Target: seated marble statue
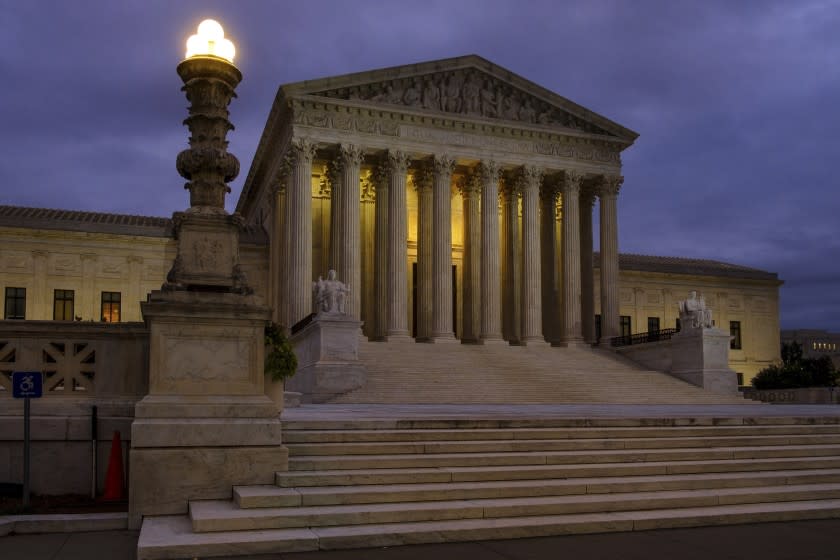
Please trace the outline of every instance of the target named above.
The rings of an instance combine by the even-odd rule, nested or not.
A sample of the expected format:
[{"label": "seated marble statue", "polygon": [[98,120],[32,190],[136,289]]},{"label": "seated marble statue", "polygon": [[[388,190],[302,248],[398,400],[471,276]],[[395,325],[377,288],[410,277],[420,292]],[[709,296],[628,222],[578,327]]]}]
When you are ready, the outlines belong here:
[{"label": "seated marble statue", "polygon": [[321,313],[345,314],[345,304],[346,296],[350,290],[349,286],[336,279],[336,274],[335,270],[329,270],[327,281],[320,276],[316,282],[313,282],[313,303],[316,314]]},{"label": "seated marble statue", "polygon": [[711,310],[706,307],[705,300],[702,294],[698,297],[696,291],[691,290],[688,299],[679,302],[679,309],[680,323],[683,328],[712,328],[712,315]]}]

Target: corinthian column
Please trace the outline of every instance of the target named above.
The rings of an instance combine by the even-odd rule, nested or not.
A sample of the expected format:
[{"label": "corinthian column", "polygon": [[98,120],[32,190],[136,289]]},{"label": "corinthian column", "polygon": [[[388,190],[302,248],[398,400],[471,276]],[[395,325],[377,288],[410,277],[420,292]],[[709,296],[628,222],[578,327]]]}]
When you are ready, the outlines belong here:
[{"label": "corinthian column", "polygon": [[414,183],[418,193],[418,203],[417,266],[418,271],[416,296],[417,328],[416,337],[418,341],[429,342],[432,331],[432,310],[433,304],[432,275],[432,224],[433,202],[432,184],[433,178],[430,170],[424,167],[415,173]]},{"label": "corinthian column", "polygon": [[271,285],[268,291],[271,295],[270,302],[273,308],[273,321],[289,329],[287,292],[285,286],[287,281],[284,267],[286,263],[287,241],[284,235],[285,220],[286,192],[288,181],[288,166],[274,188],[274,207],[273,212],[272,235],[270,241],[270,249]]},{"label": "corinthian column", "polygon": [[619,284],[617,206],[617,196],[623,180],[622,176],[606,176],[602,178],[599,190],[600,204],[600,260],[601,312],[601,340],[607,342],[609,338],[620,336],[619,313]]},{"label": "corinthian column", "polygon": [[522,225],[523,239],[522,262],[521,321],[521,345],[545,343],[542,330],[541,260],[539,211],[539,190],[543,174],[541,170],[534,166],[525,166],[520,176],[520,187],[522,194]]},{"label": "corinthian column", "polygon": [[580,194],[580,236],[581,258],[581,293],[582,335],[586,343],[595,344],[594,299],[593,244],[592,213],[594,201],[594,194],[589,188]]},{"label": "corinthian column", "polygon": [[464,250],[463,289],[463,329],[461,340],[467,342],[478,342],[480,334],[481,308],[481,284],[479,271],[480,265],[480,223],[479,194],[481,186],[480,176],[471,176],[463,179],[459,186],[463,199]]},{"label": "corinthian column", "polygon": [[388,216],[387,221],[388,233],[387,280],[387,322],[386,335],[390,341],[403,340],[410,340],[408,325],[407,300],[407,228],[406,177],[409,159],[402,151],[388,151],[386,166],[389,184],[388,193]]},{"label": "corinthian column", "polygon": [[315,146],[305,138],[293,143],[290,150],[291,166],[286,198],[284,228],[284,241],[287,245],[286,258],[288,300],[288,318],[289,328],[312,312],[312,199],[311,186],[312,162],[315,152]]},{"label": "corinthian column", "polygon": [[371,178],[375,185],[374,248],[374,304],[367,309],[372,308],[373,321],[372,340],[386,341],[387,321],[388,282],[387,278],[388,256],[388,233],[389,180],[386,170],[383,166],[378,166],[374,170]]},{"label": "corinthian column", "polygon": [[[343,225],[343,215],[339,210],[342,204],[342,177],[340,160],[336,157],[327,162],[326,169],[326,175],[330,188],[330,215],[329,256],[328,269],[336,270],[337,274],[342,269],[343,255],[342,247],[340,238],[344,230]],[[329,272],[328,271],[318,271],[319,274]],[[346,279],[340,278],[345,283]]]},{"label": "corinthian column", "polygon": [[579,196],[583,175],[576,171],[570,170],[565,172],[565,176],[562,185],[563,207],[562,238],[563,264],[563,331],[560,343],[567,346],[583,343],[581,317],[581,284],[580,273],[581,259],[580,255]]},{"label": "corinthian column", "polygon": [[451,211],[451,176],[455,163],[454,159],[445,154],[434,156],[433,163],[434,178],[433,195],[433,259],[432,264],[433,292],[432,337],[435,341],[454,341],[452,313],[453,309],[452,274]]},{"label": "corinthian column", "polygon": [[346,303],[346,314],[357,320],[360,320],[361,281],[360,218],[361,214],[360,199],[360,166],[362,158],[362,151],[355,145],[341,145],[339,149],[339,161],[341,168],[340,193],[338,199],[339,207],[336,209],[339,215],[339,234],[338,245],[341,256],[339,267],[336,271],[339,279],[349,285],[350,289],[349,297]]},{"label": "corinthian column", "polygon": [[486,344],[503,342],[501,323],[501,303],[498,195],[499,169],[494,161],[482,161],[477,168],[477,174],[481,182],[481,289],[481,329],[480,333],[481,341]]},{"label": "corinthian column", "polygon": [[542,316],[543,332],[546,339],[552,342],[556,341],[558,337],[557,329],[558,301],[556,290],[558,278],[556,262],[557,244],[556,228],[557,224],[557,192],[555,182],[546,180],[540,190],[541,208],[541,239],[540,246],[542,258],[542,272],[541,279],[543,311]]},{"label": "corinthian column", "polygon": [[512,180],[505,178],[502,184],[501,192],[503,221],[502,226],[503,251],[502,274],[505,288],[503,294],[503,336],[510,344],[519,344],[521,320],[519,300],[521,275],[520,264],[519,221],[519,210],[518,193]]}]

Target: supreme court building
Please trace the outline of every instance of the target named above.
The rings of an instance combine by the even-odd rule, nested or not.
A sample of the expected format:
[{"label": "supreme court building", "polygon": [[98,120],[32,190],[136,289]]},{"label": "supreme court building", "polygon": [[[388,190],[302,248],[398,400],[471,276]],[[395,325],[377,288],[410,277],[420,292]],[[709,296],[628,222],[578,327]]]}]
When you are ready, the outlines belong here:
[{"label": "supreme court building", "polygon": [[[332,269],[351,288],[346,311],[363,322],[363,334],[372,341],[398,341],[578,345],[605,342],[609,337],[675,327],[677,303],[693,288],[703,293],[721,327],[739,335],[730,353],[730,365],[744,381],[779,357],[778,280],[776,274],[715,261],[622,254],[619,266],[617,207],[633,186],[622,187],[621,152],[634,142],[638,134],[479,57],[467,56],[284,85],[279,89],[236,208],[246,223],[240,238],[240,260],[249,283],[272,309],[275,321],[289,328],[312,312],[312,283]],[[175,254],[171,219],[157,218],[1,206],[0,286],[5,292],[5,319],[141,321],[140,301],[162,285]],[[600,248],[593,250],[593,216],[598,209]]]},{"label": "supreme court building", "polygon": [[[347,312],[363,321],[366,336],[376,340],[500,342],[574,345],[594,341],[596,298],[599,304],[601,337],[619,335],[619,299],[617,205],[622,180],[620,152],[632,144],[638,134],[476,56],[469,56],[292,84],[280,88],[236,210],[251,224],[264,224],[271,233],[269,297],[279,322],[291,326],[311,313],[311,281],[331,269],[351,288]],[[600,287],[596,289],[592,270],[593,206],[600,201]]]}]

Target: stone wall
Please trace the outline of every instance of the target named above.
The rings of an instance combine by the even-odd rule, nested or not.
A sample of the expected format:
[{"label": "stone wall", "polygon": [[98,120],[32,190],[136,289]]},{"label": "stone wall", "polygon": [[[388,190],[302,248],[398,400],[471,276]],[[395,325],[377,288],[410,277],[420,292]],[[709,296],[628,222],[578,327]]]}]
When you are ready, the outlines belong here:
[{"label": "stone wall", "polygon": [[840,389],[829,387],[812,387],[810,388],[800,388],[769,390],[758,390],[751,388],[743,388],[742,391],[746,398],[763,402],[775,404],[840,404]]},{"label": "stone wall", "polygon": [[119,431],[122,440],[124,463],[127,471],[130,464],[128,450],[135,403],[148,392],[148,333],[143,323],[112,323],[33,321],[0,321],[0,482],[23,482],[23,401],[11,397],[10,372],[23,370],[44,372],[44,397],[31,400],[31,487],[33,492],[43,494],[90,493],[92,467],[91,416],[93,405],[98,408],[98,488],[101,493],[114,431]]}]

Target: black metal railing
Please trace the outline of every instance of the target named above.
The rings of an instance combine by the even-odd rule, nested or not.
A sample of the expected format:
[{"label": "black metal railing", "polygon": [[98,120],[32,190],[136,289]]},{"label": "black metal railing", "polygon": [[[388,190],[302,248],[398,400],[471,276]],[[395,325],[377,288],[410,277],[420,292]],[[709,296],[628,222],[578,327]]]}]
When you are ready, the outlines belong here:
[{"label": "black metal railing", "polygon": [[664,329],[642,333],[638,333],[633,335],[621,336],[612,338],[610,343],[612,347],[617,347],[669,340],[675,333],[680,332],[675,327],[668,329]]}]

